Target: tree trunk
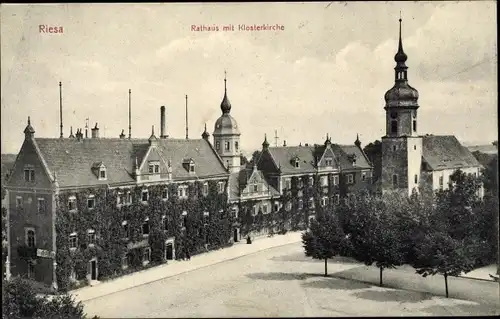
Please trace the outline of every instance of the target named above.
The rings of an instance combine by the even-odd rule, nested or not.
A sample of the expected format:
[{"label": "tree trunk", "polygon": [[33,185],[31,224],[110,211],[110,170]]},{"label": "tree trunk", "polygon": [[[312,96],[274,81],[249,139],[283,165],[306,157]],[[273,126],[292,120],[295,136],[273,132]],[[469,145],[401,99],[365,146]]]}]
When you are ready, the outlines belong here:
[{"label": "tree trunk", "polygon": [[449,295],[448,288],[448,283],[447,279],[448,277],[447,273],[444,274],[445,282],[446,297],[447,299]]},{"label": "tree trunk", "polygon": [[328,276],[327,267],[327,258],[324,259],[325,263],[324,265],[325,269],[325,273],[324,276],[327,277]]},{"label": "tree trunk", "polygon": [[379,268],[380,272],[380,276],[379,285],[381,288],[383,285],[382,277],[383,269],[382,267]]}]

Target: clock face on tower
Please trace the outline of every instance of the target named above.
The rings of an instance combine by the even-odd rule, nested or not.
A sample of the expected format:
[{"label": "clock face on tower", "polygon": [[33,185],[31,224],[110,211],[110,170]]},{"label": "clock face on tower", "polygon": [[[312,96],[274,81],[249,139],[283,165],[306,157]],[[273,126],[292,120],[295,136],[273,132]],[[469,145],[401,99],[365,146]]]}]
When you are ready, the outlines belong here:
[{"label": "clock face on tower", "polygon": [[397,117],[397,113],[396,112],[392,112],[391,111],[390,116],[392,119],[396,119]]}]

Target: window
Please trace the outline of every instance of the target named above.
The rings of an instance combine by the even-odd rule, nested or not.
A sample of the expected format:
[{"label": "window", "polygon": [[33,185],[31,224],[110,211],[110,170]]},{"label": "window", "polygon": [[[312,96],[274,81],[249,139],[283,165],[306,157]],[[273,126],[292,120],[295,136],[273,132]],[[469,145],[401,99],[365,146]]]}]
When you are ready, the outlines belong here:
[{"label": "window", "polygon": [[333,185],[336,186],[339,184],[339,177],[338,175],[334,175],[333,178]]},{"label": "window", "polygon": [[25,231],[25,240],[26,246],[31,247],[29,248],[34,248],[36,245],[35,230],[32,228],[27,228]]},{"label": "window", "polygon": [[118,206],[122,204],[123,202],[123,194],[122,192],[118,192],[117,195],[117,204]]},{"label": "window", "polygon": [[181,228],[186,228],[187,224],[187,213],[188,215],[187,211],[183,211],[182,213],[181,222]]},{"label": "window", "polygon": [[396,120],[391,120],[391,133],[393,134],[397,134],[398,129],[398,125]]},{"label": "window", "polygon": [[349,184],[353,184],[354,182],[354,178],[353,174],[348,174],[346,175],[347,179],[347,183]]},{"label": "window", "polygon": [[46,211],[46,202],[44,198],[38,198],[37,201],[37,209],[38,213],[45,213]]},{"label": "window", "polygon": [[186,185],[182,185],[178,187],[178,197],[182,199],[189,197],[187,195],[187,187]]},{"label": "window", "polygon": [[238,141],[235,141],[235,149],[237,152],[239,148],[239,144]]},{"label": "window", "polygon": [[314,199],[312,196],[309,200],[309,207],[312,209],[316,208],[315,207]]},{"label": "window", "polygon": [[141,197],[142,202],[147,202],[149,198],[149,194],[147,189],[143,189],[145,190],[142,190]]},{"label": "window", "polygon": [[417,184],[418,182],[418,176],[416,173],[414,176],[414,183]]},{"label": "window", "polygon": [[309,185],[312,186],[314,185],[314,179],[311,175],[309,178]]},{"label": "window", "polygon": [[286,208],[285,206],[286,211],[290,211],[292,208],[292,204],[290,201],[286,203]]},{"label": "window", "polygon": [[95,208],[95,200],[94,195],[89,195],[89,197],[87,199],[87,205],[88,209],[92,209]]},{"label": "window", "polygon": [[295,168],[299,168],[300,167],[300,163],[298,159],[295,159],[294,162],[294,166]]},{"label": "window", "polygon": [[302,178],[299,178],[298,181],[298,188],[302,188],[303,186],[303,182]]},{"label": "window", "polygon": [[125,237],[125,239],[130,237],[130,233],[128,223],[127,221],[123,221],[122,224],[122,235],[124,239]]},{"label": "window", "polygon": [[127,269],[128,267],[128,256],[126,255],[122,257],[121,260],[121,265],[122,269]]},{"label": "window", "polygon": [[155,164],[154,167],[154,173],[160,173],[160,165],[159,164]]},{"label": "window", "polygon": [[274,209],[277,213],[278,210],[279,212],[280,206],[279,202],[275,202],[274,205]]},{"label": "window", "polygon": [[303,208],[303,201],[304,200],[300,199],[298,201],[298,210],[302,210]]},{"label": "window", "polygon": [[106,178],[106,169],[104,168],[100,168],[99,171],[99,180],[105,180]]},{"label": "window", "polygon": [[362,172],[362,181],[365,181],[366,179],[366,173],[364,172]]},{"label": "window", "polygon": [[168,231],[168,221],[166,215],[163,215],[162,218],[162,230],[164,231]]},{"label": "window", "polygon": [[142,228],[142,232],[143,236],[149,236],[149,230],[150,232],[149,225],[149,218],[146,218],[144,222],[143,223]]},{"label": "window", "polygon": [[262,210],[263,214],[267,214],[268,212],[268,207],[267,203],[264,203],[262,206]]},{"label": "window", "polygon": [[444,178],[445,177],[441,176],[439,178],[439,185],[440,189],[443,189],[444,183]]},{"label": "window", "polygon": [[168,188],[164,188],[162,191],[162,198],[163,200],[167,200],[168,198]]},{"label": "window", "polygon": [[148,171],[150,174],[154,173],[154,165],[155,164],[149,163],[148,167]]},{"label": "window", "polygon": [[234,218],[238,218],[238,209],[237,207],[233,207],[232,209]]},{"label": "window", "polygon": [[253,187],[253,192],[256,193],[259,191],[259,186],[258,188],[259,185],[258,184],[254,184]]},{"label": "window", "polygon": [[34,182],[35,180],[35,170],[32,168],[26,168],[28,169],[24,169],[24,171],[25,181],[30,182]]},{"label": "window", "polygon": [[71,233],[69,237],[69,245],[70,249],[76,249],[77,247],[77,233]]},{"label": "window", "polygon": [[333,166],[333,159],[331,158],[326,158],[325,161],[325,165],[329,167]]},{"label": "window", "polygon": [[206,181],[203,185],[203,191],[202,191],[204,196],[208,196],[209,192],[209,186],[207,182]]},{"label": "window", "polygon": [[315,216],[309,216],[308,219],[308,226],[310,227],[315,219]]},{"label": "window", "polygon": [[327,202],[327,197],[322,197],[321,200],[321,206],[324,207],[326,206]]},{"label": "window", "polygon": [[225,143],[225,151],[229,151],[230,149],[230,143],[231,142],[227,141]]},{"label": "window", "polygon": [[257,215],[259,210],[259,207],[256,205],[253,206],[254,215]]},{"label": "window", "polygon": [[16,199],[16,208],[23,208],[23,197],[19,196],[17,196]]},{"label": "window", "polygon": [[190,162],[189,165],[189,171],[190,173],[194,173],[195,171],[195,166],[194,162]]},{"label": "window", "polygon": [[220,143],[218,140],[216,143],[216,150],[219,151],[220,149]]},{"label": "window", "polygon": [[127,194],[127,204],[132,204],[132,195],[130,191],[128,191]]},{"label": "window", "polygon": [[68,210],[71,211],[75,211],[77,207],[76,204],[76,197],[74,196],[70,196],[68,200]]},{"label": "window", "polygon": [[285,189],[291,189],[291,180],[290,178],[286,178],[285,181]]},{"label": "window", "polygon": [[218,193],[220,194],[224,193],[225,187],[225,183],[223,182],[218,182]]},{"label": "window", "polygon": [[415,146],[414,144],[414,150],[418,149],[417,148],[416,144]]},{"label": "window", "polygon": [[148,264],[150,262],[151,256],[151,249],[149,247],[145,247],[147,248],[144,248],[143,253],[143,259],[142,257],[143,264]]},{"label": "window", "polygon": [[328,186],[328,176],[321,176],[321,186]]},{"label": "window", "polygon": [[415,120],[413,120],[413,131],[416,132],[417,130],[417,121]]},{"label": "window", "polygon": [[35,273],[35,267],[34,263],[30,260],[26,263],[28,263],[28,273],[27,271],[28,278],[33,279],[34,279]]},{"label": "window", "polygon": [[393,174],[392,179],[393,187],[398,187],[398,176],[395,174]]},{"label": "window", "polygon": [[395,151],[397,150],[397,146],[395,145],[394,144],[392,148],[394,152]]},{"label": "window", "polygon": [[334,201],[335,205],[338,205],[340,202],[340,198],[339,194],[335,194],[334,197]]},{"label": "window", "polygon": [[93,246],[95,244],[96,238],[95,231],[93,229],[89,229],[87,232],[87,237],[89,246]]}]

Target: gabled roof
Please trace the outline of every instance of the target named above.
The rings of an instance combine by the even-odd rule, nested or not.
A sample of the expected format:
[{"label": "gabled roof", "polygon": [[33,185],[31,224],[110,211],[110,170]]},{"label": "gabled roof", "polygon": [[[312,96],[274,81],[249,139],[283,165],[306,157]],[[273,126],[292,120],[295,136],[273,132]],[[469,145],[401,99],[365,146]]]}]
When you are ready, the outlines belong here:
[{"label": "gabled roof", "polygon": [[[316,145],[314,146],[297,146],[269,147],[268,149],[276,165],[281,167],[281,172],[284,174],[307,173],[312,173],[316,172],[317,163],[321,158],[326,148],[324,145]],[[331,144],[331,148],[336,158],[339,162],[341,169],[363,168],[370,169],[371,165],[366,158],[360,148],[354,145],[345,145]],[[352,166],[352,161],[349,160],[349,154],[356,154],[356,166]],[[292,160],[295,156],[298,156],[300,164],[298,168],[294,167]]]},{"label": "gabled roof", "polygon": [[269,196],[280,196],[279,192],[273,187],[269,184],[261,170],[255,170],[250,166],[242,165],[239,172],[231,173],[229,180],[229,200],[233,201],[239,199],[241,191],[242,191],[248,186],[248,182],[251,178],[253,174],[257,174],[259,179],[264,181],[269,190]]},{"label": "gabled roof", "polygon": [[[122,183],[130,183],[135,181],[133,176],[136,158],[140,166],[150,146],[148,139],[123,139],[105,138],[85,139],[81,140],[61,138],[35,138],[40,150],[50,170],[57,173],[58,182],[60,187],[77,186],[89,186]],[[172,179],[177,180],[185,178],[194,177],[182,167],[184,158],[193,158],[197,162],[196,177],[201,178],[227,174],[223,164],[213,150],[209,142],[202,139],[158,139],[157,144],[158,150],[172,162]],[[93,163],[101,163],[107,167],[107,181],[99,181],[92,171]]]},{"label": "gabled roof", "polygon": [[460,144],[460,143],[455,136],[440,136],[428,135],[422,137],[423,149],[422,157],[424,162],[430,170],[455,169],[469,167],[481,167],[481,165],[468,149]]}]

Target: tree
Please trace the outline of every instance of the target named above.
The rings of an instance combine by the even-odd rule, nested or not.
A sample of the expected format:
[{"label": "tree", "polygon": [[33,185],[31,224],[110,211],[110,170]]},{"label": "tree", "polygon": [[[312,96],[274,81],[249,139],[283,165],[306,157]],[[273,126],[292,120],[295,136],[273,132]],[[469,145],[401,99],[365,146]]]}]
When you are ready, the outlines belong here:
[{"label": "tree", "polygon": [[382,275],[384,269],[393,268],[403,264],[405,257],[403,247],[402,234],[398,228],[399,222],[397,215],[394,213],[397,208],[397,204],[393,204],[384,198],[371,196],[366,194],[352,198],[349,204],[352,208],[353,214],[349,223],[350,240],[352,245],[352,257],[368,266],[374,264],[380,269],[380,286],[383,285]]},{"label": "tree", "polygon": [[85,318],[82,302],[75,303],[72,297],[66,294],[54,296],[50,299],[46,297],[38,297],[31,281],[20,277],[16,277],[4,284],[4,293],[2,303],[2,312],[5,317],[10,318],[25,318],[29,317],[38,318]]},{"label": "tree", "polygon": [[249,163],[251,165],[257,164],[262,152],[258,150],[257,150],[253,152],[252,157]]},{"label": "tree", "polygon": [[478,233],[480,222],[481,202],[477,194],[480,187],[478,179],[457,169],[450,177],[449,189],[436,192],[435,205],[427,208],[431,211],[428,216],[427,229],[424,236],[418,243],[416,249],[416,258],[413,263],[413,267],[417,270],[417,273],[425,276],[439,274],[443,275],[445,280],[446,297],[448,297],[448,276],[456,276],[470,271],[474,268],[480,252],[484,250],[486,243]]},{"label": "tree", "polygon": [[247,157],[242,154],[240,154],[240,159],[241,165],[245,165],[248,164],[248,160]]},{"label": "tree", "polygon": [[373,172],[374,181],[376,181],[380,178],[381,174],[382,162],[382,143],[378,140],[375,141],[366,145],[363,149],[363,150],[374,167],[374,174]]},{"label": "tree", "polygon": [[328,260],[338,255],[342,255],[347,246],[347,239],[344,233],[337,217],[331,213],[316,213],[316,219],[312,221],[309,229],[302,234],[302,240],[305,251],[305,255],[314,259],[324,260],[325,272],[324,276],[328,276],[327,264]]}]

